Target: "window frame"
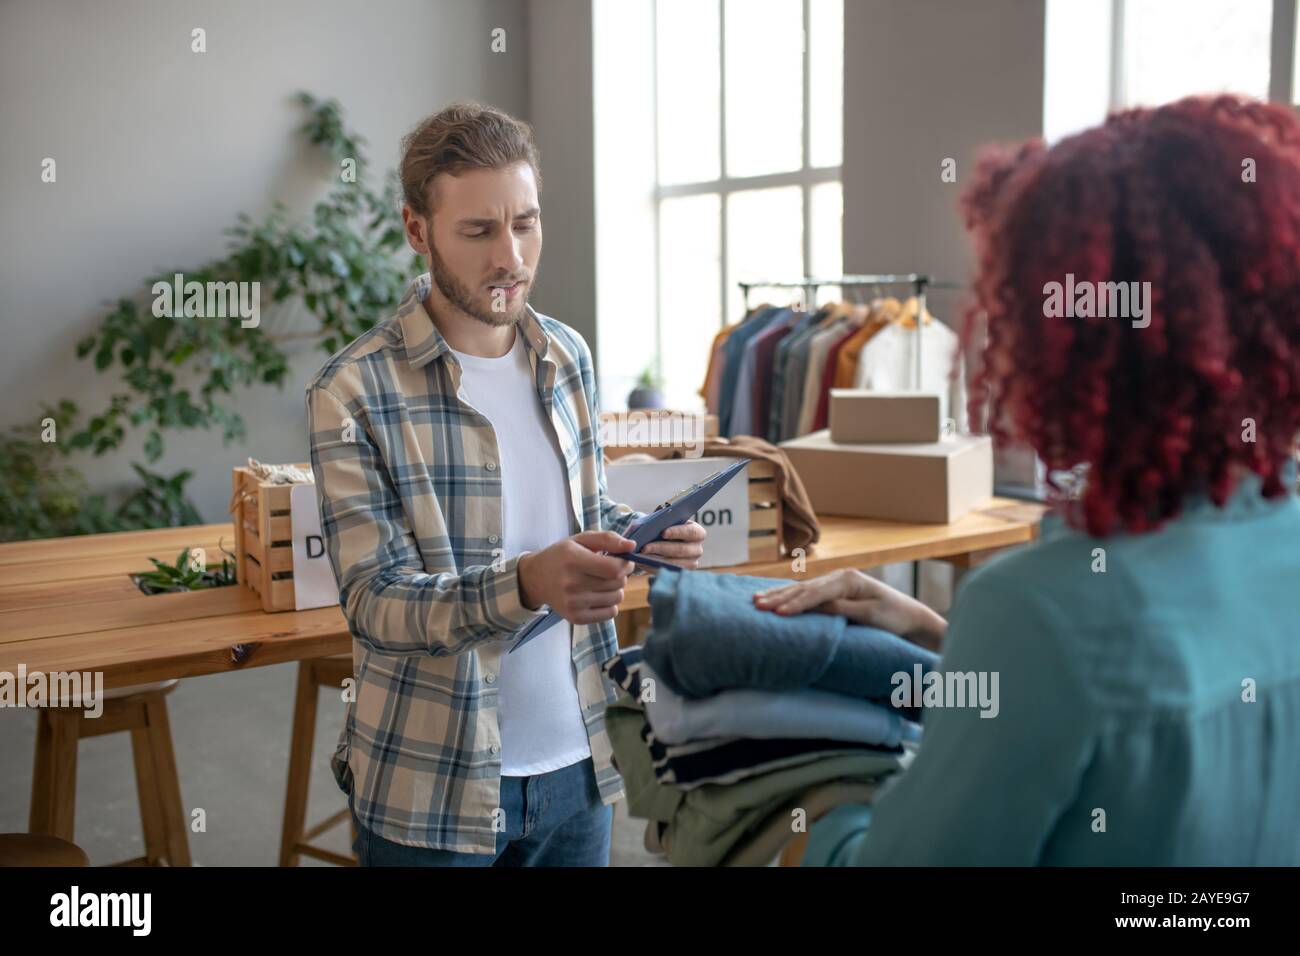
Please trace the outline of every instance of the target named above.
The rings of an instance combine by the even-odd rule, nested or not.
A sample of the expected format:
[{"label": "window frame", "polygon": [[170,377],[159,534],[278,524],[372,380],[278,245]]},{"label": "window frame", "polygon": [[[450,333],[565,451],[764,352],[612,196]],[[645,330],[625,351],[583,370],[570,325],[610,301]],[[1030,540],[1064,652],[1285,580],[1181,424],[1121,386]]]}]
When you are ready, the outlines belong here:
[{"label": "window frame", "polygon": [[720,284],[719,291],[719,328],[729,323],[728,311],[729,289],[734,284],[729,267],[728,224],[729,199],[733,194],[776,187],[799,186],[802,194],[802,252],[805,272],[809,271],[812,255],[812,187],[827,183],[842,183],[842,162],[833,166],[811,166],[811,63],[809,46],[813,0],[801,0],[803,41],[801,60],[802,91],[801,162],[798,169],[785,172],[751,176],[733,176],[728,174],[727,141],[726,0],[713,0],[718,5],[719,79],[719,175],[714,179],[675,184],[663,184],[660,180],[659,160],[658,37],[657,18],[658,0],[654,0],[656,17],[652,40],[655,158],[653,200],[654,214],[656,350],[655,361],[657,373],[663,375],[660,333],[663,321],[660,287],[662,280],[660,256],[660,218],[663,200],[702,195],[718,195],[720,200],[719,229]]},{"label": "window frame", "polygon": [[[1296,102],[1296,46],[1297,8],[1300,0],[1273,0],[1270,39],[1269,99],[1300,110],[1300,103]],[[1111,41],[1108,103],[1111,111],[1128,108],[1130,104],[1126,102],[1124,83],[1125,0],[1111,0]]]}]

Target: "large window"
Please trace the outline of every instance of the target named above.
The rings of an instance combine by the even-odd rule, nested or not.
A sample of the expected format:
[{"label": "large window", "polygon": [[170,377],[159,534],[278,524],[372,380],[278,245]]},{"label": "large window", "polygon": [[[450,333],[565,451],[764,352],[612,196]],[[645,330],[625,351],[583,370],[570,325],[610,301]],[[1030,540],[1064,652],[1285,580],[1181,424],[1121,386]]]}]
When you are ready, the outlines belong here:
[{"label": "large window", "polygon": [[658,364],[670,403],[678,407],[698,405],[697,389],[704,376],[710,341],[723,322],[737,320],[743,307],[737,281],[839,274],[841,268],[842,206],[840,171],[842,147],[843,0],[654,0],[655,206]]},{"label": "large window", "polygon": [[1135,106],[1157,106],[1195,93],[1233,92],[1291,103],[1300,102],[1296,48],[1296,0],[1095,0],[1086,4],[1073,0],[1048,0],[1044,131],[1049,141],[1098,123],[1109,110]]},{"label": "large window", "polygon": [[1122,45],[1114,82],[1117,105],[1160,105],[1194,93],[1226,91],[1267,99],[1270,85],[1270,40],[1274,0],[1183,0],[1173,5],[1164,0],[1119,0],[1115,4]]}]

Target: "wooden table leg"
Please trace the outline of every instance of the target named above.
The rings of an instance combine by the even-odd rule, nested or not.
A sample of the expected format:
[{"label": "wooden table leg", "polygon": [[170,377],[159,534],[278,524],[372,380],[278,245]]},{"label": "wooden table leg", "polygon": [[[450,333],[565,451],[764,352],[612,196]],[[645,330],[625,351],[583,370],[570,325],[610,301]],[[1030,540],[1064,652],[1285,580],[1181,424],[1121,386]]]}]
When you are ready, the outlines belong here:
[{"label": "wooden table leg", "polygon": [[167,859],[167,842],[161,802],[157,781],[158,775],[154,763],[144,703],[136,703],[139,712],[135,724],[130,730],[145,851],[145,863],[150,866],[162,865]]},{"label": "wooden table leg", "polygon": [[317,700],[317,685],[312,672],[313,662],[303,661],[299,664],[291,732],[290,751],[279,860],[279,865],[283,867],[298,866],[299,855],[295,848],[303,839],[309,790],[311,758],[315,735]]},{"label": "wooden table leg", "polygon": [[51,741],[51,774],[49,780],[50,790],[45,833],[73,843],[75,826],[75,811],[80,711],[52,707],[47,712],[52,730]]},{"label": "wooden table leg", "polygon": [[164,694],[160,691],[143,695],[147,722],[152,762],[167,850],[167,859],[171,866],[191,866],[187,835],[188,818],[183,807]]},{"label": "wooden table leg", "polygon": [[37,710],[37,728],[29,818],[29,834],[49,834],[52,795],[53,791],[53,730],[48,710],[42,708]]}]

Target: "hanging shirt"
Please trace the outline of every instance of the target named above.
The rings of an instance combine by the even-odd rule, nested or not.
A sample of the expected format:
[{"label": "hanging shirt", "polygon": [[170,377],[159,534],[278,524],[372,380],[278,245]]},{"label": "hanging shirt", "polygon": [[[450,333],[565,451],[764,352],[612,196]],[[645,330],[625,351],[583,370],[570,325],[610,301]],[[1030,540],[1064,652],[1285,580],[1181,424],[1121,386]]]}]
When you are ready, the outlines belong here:
[{"label": "hanging shirt", "polygon": [[854,387],[882,391],[917,391],[938,395],[940,399],[940,418],[954,418],[959,433],[966,430],[966,408],[964,376],[959,368],[955,379],[950,378],[954,365],[959,363],[957,334],[939,321],[926,322],[921,332],[922,377],[918,387],[915,370],[918,332],[914,321],[899,321],[890,324],[871,337],[859,355]]},{"label": "hanging shirt", "polygon": [[723,347],[725,361],[720,389],[719,427],[721,436],[730,436],[736,387],[746,346],[751,339],[765,328],[768,320],[778,309],[769,307],[757,310],[746,317],[726,340]]},{"label": "hanging shirt", "polygon": [[828,427],[829,405],[829,396],[838,366],[838,358],[843,347],[861,328],[865,320],[852,326],[832,345],[823,368],[822,378],[819,388],[818,401],[811,430],[816,431]]},{"label": "hanging shirt", "polygon": [[[465,400],[491,422],[498,441],[502,495],[502,548],[506,559],[526,551],[537,552],[574,533],[570,526],[567,471],[539,397],[522,337],[517,331],[511,350],[501,357],[482,357],[451,350],[462,366],[461,387]],[[579,699],[572,656],[572,625],[560,619],[520,649],[502,656],[498,684],[498,711],[501,734],[502,776],[523,776],[543,773],[571,765],[591,755]]]},{"label": "hanging shirt", "polygon": [[758,398],[758,350],[760,343],[788,328],[788,322],[792,312],[786,308],[776,311],[764,321],[764,325],[747,343],[743,353],[732,405],[732,414],[728,437],[743,434],[753,436],[758,425],[756,418],[756,402]]},{"label": "hanging shirt", "polygon": [[874,335],[897,317],[902,309],[902,304],[895,298],[887,298],[873,303],[866,323],[845,342],[839,353],[835,374],[834,388],[853,388],[856,377],[858,359],[863,348]]},{"label": "hanging shirt", "polygon": [[830,313],[827,307],[817,312],[808,314],[798,320],[788,335],[777,344],[773,360],[772,379],[770,389],[769,410],[767,430],[767,440],[773,444],[782,440],[781,435],[788,389],[790,358],[798,344],[814,332],[821,319]]},{"label": "hanging shirt", "polygon": [[802,399],[810,352],[814,341],[838,315],[842,311],[840,305],[821,313],[818,323],[793,346],[789,354],[781,419],[779,440],[783,441],[796,436],[802,407]]},{"label": "hanging shirt", "polygon": [[760,438],[767,433],[773,389],[774,365],[778,344],[791,334],[803,315],[793,310],[786,310],[784,321],[768,329],[758,338],[755,350],[754,434]]},{"label": "hanging shirt", "polygon": [[716,415],[718,411],[718,403],[720,387],[720,378],[723,361],[723,346],[726,340],[735,329],[735,325],[727,325],[716,334],[710,347],[709,358],[704,383],[699,390],[698,394],[705,400],[707,411]]},{"label": "hanging shirt", "polygon": [[800,403],[800,412],[795,432],[796,436],[807,434],[812,428],[823,371],[831,348],[836,341],[842,338],[846,329],[853,327],[853,316],[844,316],[833,321],[813,338],[809,351],[809,356],[804,378],[804,388]]}]

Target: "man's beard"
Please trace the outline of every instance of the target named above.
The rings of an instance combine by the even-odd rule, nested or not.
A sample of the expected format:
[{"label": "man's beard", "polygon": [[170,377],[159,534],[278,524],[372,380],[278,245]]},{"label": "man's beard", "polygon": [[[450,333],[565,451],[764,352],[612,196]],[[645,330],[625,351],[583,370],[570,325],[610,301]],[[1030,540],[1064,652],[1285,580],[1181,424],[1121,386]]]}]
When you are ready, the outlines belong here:
[{"label": "man's beard", "polygon": [[[436,251],[431,241],[429,245],[431,264],[431,279],[441,293],[451,305],[473,318],[493,326],[504,326],[517,323],[526,312],[528,295],[536,272],[527,278],[527,287],[520,296],[519,305],[512,311],[481,310],[476,304],[471,291],[452,274]],[[499,276],[499,281],[505,281],[509,275]]]}]

